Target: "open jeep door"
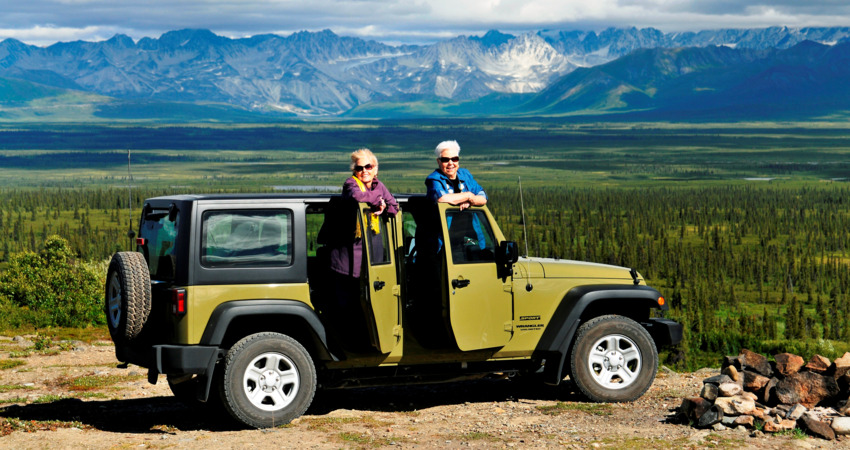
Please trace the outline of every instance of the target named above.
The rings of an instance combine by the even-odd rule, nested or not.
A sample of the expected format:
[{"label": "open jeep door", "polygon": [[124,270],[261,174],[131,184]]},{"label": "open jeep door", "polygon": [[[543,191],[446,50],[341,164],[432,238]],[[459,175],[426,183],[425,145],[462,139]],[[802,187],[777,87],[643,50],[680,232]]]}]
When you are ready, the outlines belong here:
[{"label": "open jeep door", "polygon": [[369,205],[360,203],[359,218],[363,237],[366,241],[367,265],[363,267],[367,274],[365,291],[369,294],[364,297],[364,309],[368,316],[371,315],[370,332],[375,347],[383,353],[390,353],[400,341],[401,336],[399,307],[401,290],[398,281],[398,273],[396,263],[396,249],[401,212],[395,217],[384,214],[373,220]]},{"label": "open jeep door", "polygon": [[445,286],[448,291],[444,294],[448,304],[451,328],[458,348],[465,351],[504,346],[512,338],[512,318],[513,312],[511,284],[509,279],[504,282],[499,278],[496,257],[498,243],[504,239],[502,235],[496,236],[490,224],[493,219],[486,209],[470,208],[463,210],[447,204],[439,204],[439,211],[444,220],[442,221],[448,282]]}]

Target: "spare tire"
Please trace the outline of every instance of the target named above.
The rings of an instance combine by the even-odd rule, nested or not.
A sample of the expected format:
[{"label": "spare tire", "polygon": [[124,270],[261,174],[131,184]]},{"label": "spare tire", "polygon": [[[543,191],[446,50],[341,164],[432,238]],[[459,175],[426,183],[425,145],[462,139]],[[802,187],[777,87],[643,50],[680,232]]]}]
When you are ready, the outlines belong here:
[{"label": "spare tire", "polygon": [[108,269],[105,290],[105,303],[104,308],[107,318],[107,323],[110,334],[115,342],[123,342],[130,341],[138,337],[150,313],[151,307],[151,286],[150,275],[146,261],[143,255],[137,252],[118,252],[113,255]]}]

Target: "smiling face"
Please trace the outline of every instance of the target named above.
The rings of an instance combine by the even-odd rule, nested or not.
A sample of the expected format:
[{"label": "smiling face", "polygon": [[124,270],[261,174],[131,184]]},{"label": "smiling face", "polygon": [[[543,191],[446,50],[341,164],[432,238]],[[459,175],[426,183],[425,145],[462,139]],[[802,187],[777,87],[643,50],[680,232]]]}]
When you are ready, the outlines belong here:
[{"label": "smiling face", "polygon": [[362,183],[368,187],[370,187],[373,180],[377,173],[377,162],[367,157],[360,157],[355,163],[354,174]]},{"label": "smiling face", "polygon": [[457,171],[459,167],[459,162],[458,151],[451,149],[443,149],[438,159],[437,157],[438,166],[438,170],[448,177],[450,179],[454,180],[457,176]]}]

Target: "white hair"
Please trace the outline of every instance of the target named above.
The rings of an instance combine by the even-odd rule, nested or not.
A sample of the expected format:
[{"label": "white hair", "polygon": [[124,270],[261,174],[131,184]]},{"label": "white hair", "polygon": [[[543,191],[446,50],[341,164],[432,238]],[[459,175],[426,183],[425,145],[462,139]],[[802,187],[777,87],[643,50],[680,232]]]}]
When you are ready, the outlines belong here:
[{"label": "white hair", "polygon": [[435,155],[439,158],[444,150],[451,150],[459,154],[460,150],[459,144],[454,140],[445,141],[441,142],[436,146],[435,151]]}]

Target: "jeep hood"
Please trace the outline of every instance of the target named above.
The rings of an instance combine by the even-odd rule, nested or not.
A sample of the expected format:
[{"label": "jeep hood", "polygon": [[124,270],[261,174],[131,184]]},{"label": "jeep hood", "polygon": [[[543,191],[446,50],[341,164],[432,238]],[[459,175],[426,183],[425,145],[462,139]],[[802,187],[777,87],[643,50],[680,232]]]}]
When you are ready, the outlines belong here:
[{"label": "jeep hood", "polygon": [[[629,268],[603,264],[570,260],[531,257],[533,258],[520,258],[514,266],[514,270],[520,277],[533,279],[546,278],[573,278],[603,280],[620,281],[624,280],[633,281]],[[638,274],[638,279],[643,281],[642,277]]]}]

